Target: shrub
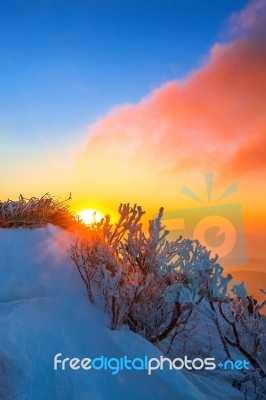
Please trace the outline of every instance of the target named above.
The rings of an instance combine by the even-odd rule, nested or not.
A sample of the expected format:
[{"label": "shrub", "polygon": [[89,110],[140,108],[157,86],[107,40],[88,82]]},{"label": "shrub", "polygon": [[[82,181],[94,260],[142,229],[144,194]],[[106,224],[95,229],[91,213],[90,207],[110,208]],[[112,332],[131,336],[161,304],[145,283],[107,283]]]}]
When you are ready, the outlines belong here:
[{"label": "shrub", "polygon": [[26,199],[21,194],[17,201],[9,200],[2,202],[0,200],[0,228],[26,227],[35,228],[44,226],[49,223],[60,226],[61,227],[67,229],[71,228],[77,222],[75,216],[70,211],[68,203],[69,199],[62,201],[56,199],[48,193],[40,198],[32,197],[30,199]]},{"label": "shrub", "polygon": [[111,328],[113,329],[122,324],[126,324],[134,331],[139,333],[154,343],[161,341],[169,335],[176,326],[183,326],[188,322],[195,304],[199,304],[205,297],[223,296],[228,282],[222,275],[222,267],[216,262],[218,258],[210,258],[210,254],[199,242],[181,238],[169,243],[166,238],[168,233],[161,224],[163,209],[161,208],[157,218],[149,222],[148,233],[144,233],[141,220],[144,213],[141,207],[136,205],[132,207],[128,204],[120,204],[119,211],[120,217],[117,224],[111,225],[109,215],[99,223],[91,225],[86,235],[80,238],[72,248],[72,258],[87,288],[88,296],[91,302],[100,302],[111,318]]},{"label": "shrub", "polygon": [[[216,343],[214,348],[209,332],[210,346],[206,350],[210,354],[217,347],[219,356],[223,350],[226,359],[232,359],[232,349],[241,352],[250,362],[254,369],[258,369],[260,375],[263,379],[265,375],[262,367],[264,350],[265,350],[263,320],[259,313],[265,302],[258,304],[246,296],[246,290],[242,284],[233,286],[234,297],[230,298],[227,292],[228,284],[232,279],[232,275],[223,276],[223,267],[217,262],[218,256],[212,258],[210,253],[198,242],[179,237],[170,243],[167,239],[168,232],[161,223],[163,212],[161,207],[157,218],[149,222],[148,233],[144,232],[141,221],[144,213],[139,205],[132,207],[128,204],[120,204],[119,211],[120,218],[116,224],[112,225],[108,216],[84,230],[71,250],[71,256],[87,288],[89,301],[99,303],[110,316],[110,325],[112,330],[125,323],[135,332],[140,334],[156,345],[165,353],[174,357],[182,355],[181,345],[185,356],[188,351],[198,354],[200,344],[195,336],[199,323],[207,324],[202,314],[208,314],[214,324]],[[244,390],[244,386],[240,384],[239,389]],[[258,389],[252,379],[254,389]],[[228,326],[232,331],[228,333]]]}]

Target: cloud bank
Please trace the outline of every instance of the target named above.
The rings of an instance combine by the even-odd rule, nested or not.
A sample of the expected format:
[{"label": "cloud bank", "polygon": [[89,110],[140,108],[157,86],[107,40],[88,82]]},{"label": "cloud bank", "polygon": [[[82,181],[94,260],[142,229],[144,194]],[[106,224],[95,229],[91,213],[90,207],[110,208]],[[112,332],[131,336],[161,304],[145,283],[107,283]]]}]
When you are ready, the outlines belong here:
[{"label": "cloud bank", "polygon": [[206,171],[215,172],[221,179],[229,174],[235,179],[246,177],[261,179],[266,169],[266,33],[266,0],[258,0],[250,3],[246,9],[232,16],[230,22],[230,34],[231,40],[227,43],[214,45],[204,66],[192,73],[183,81],[176,80],[169,82],[158,88],[135,105],[123,105],[115,108],[89,128],[88,140],[85,147],[79,154],[80,167],[86,177],[88,174],[94,183],[109,188],[113,185],[122,192],[127,190],[130,185],[138,186],[143,190],[153,184],[153,189],[158,188],[159,183],[164,180],[168,182],[176,177],[190,174],[201,175]]}]

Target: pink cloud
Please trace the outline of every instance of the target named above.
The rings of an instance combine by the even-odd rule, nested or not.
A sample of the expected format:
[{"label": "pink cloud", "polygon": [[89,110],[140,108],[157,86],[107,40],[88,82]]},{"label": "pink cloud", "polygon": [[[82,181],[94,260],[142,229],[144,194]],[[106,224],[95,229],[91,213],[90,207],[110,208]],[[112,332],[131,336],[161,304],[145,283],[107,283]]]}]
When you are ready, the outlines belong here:
[{"label": "pink cloud", "polygon": [[111,172],[120,173],[122,177],[126,173],[135,179],[141,179],[140,173],[144,166],[149,166],[150,170],[157,171],[159,175],[163,173],[175,174],[190,170],[201,174],[207,170],[218,172],[221,176],[232,168],[240,175],[250,167],[254,173],[260,173],[263,163],[265,169],[266,102],[266,0],[254,1],[242,12],[232,17],[232,32],[239,33],[238,37],[226,44],[215,44],[211,50],[209,58],[205,65],[190,75],[183,81],[172,81],[155,90],[136,105],[124,105],[114,108],[104,117],[90,127],[88,142],[79,157],[89,170],[93,162],[93,170],[100,171],[99,178],[104,183]]}]

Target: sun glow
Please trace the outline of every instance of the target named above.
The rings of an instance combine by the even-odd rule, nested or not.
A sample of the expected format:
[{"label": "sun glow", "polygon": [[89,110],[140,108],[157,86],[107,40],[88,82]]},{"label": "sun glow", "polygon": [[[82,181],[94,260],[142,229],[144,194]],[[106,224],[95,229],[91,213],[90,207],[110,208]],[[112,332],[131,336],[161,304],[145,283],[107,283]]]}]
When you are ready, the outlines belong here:
[{"label": "sun glow", "polygon": [[102,218],[104,218],[104,215],[100,212],[98,210],[92,209],[85,209],[79,212],[78,211],[78,215],[83,222],[87,225],[89,225],[96,222],[96,223],[101,221]]}]

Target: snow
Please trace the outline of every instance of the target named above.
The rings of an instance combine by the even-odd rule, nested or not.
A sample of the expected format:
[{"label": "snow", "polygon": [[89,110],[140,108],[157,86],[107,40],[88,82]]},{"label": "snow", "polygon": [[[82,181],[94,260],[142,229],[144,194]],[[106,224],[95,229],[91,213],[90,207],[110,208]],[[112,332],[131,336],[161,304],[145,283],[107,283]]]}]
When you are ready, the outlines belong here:
[{"label": "snow", "polygon": [[221,382],[214,382],[213,378],[217,374],[213,370],[210,379],[181,371],[157,370],[150,376],[144,371],[130,371],[124,370],[113,376],[112,371],[80,370],[53,370],[54,355],[61,352],[64,357],[92,358],[102,356],[108,357],[122,357],[126,355],[130,358],[147,356],[152,357],[159,357],[163,354],[145,339],[123,327],[117,331],[111,331],[108,326],[108,317],[96,306],[89,303],[84,285],[72,263],[68,250],[70,245],[75,239],[72,235],[59,228],[49,225],[45,228],[33,229],[0,229],[0,397],[9,400],[52,400],[61,399],[68,400],[150,399],[190,399],[243,399],[242,394]]}]

